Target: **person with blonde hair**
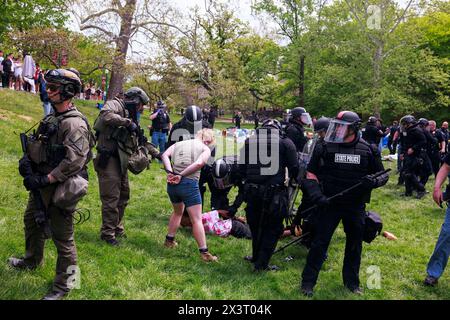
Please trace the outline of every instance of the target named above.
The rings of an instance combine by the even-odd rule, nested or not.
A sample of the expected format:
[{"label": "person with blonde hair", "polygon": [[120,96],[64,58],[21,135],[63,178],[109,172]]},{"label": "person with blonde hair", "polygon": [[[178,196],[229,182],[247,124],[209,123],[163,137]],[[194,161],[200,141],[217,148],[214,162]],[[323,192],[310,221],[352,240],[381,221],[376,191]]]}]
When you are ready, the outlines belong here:
[{"label": "person with blonde hair", "polygon": [[202,260],[206,262],[219,260],[218,258],[209,253],[206,241],[205,232],[202,221],[202,203],[199,186],[199,180],[201,168],[205,166],[211,155],[211,151],[209,147],[215,144],[214,132],[210,129],[203,129],[197,132],[194,139],[177,142],[167,149],[162,156],[162,160],[167,174],[167,191],[173,206],[174,210],[169,222],[168,231],[164,245],[168,248],[173,248],[178,245],[175,239],[175,235],[180,225],[184,209],[186,208],[192,223],[192,231],[198,245]]}]

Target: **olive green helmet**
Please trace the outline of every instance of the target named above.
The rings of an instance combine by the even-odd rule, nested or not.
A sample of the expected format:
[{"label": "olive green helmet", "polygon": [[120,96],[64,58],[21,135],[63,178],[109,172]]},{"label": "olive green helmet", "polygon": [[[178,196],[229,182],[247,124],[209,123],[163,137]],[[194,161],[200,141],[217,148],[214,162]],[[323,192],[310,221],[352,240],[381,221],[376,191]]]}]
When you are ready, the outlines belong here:
[{"label": "olive green helmet", "polygon": [[148,96],[141,88],[137,87],[132,87],[125,92],[124,97],[125,95],[125,100],[128,101],[137,103],[141,102],[144,105],[148,105],[149,101],[150,100]]}]

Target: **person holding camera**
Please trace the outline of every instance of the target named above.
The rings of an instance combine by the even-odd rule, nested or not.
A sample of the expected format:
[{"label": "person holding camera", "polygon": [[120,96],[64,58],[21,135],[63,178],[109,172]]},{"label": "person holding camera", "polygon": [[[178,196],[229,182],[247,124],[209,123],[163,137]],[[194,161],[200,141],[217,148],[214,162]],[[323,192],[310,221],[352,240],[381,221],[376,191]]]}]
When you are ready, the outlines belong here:
[{"label": "person holding camera", "polygon": [[441,168],[436,178],[433,195],[434,201],[442,208],[444,202],[447,202],[446,216],[438,239],[433,253],[427,266],[427,276],[424,282],[425,285],[430,286],[437,286],[438,280],[445,270],[450,254],[450,208],[447,203],[450,201],[450,185],[447,185],[446,192],[442,192],[441,188],[450,172],[450,154],[447,154],[444,159],[444,163]]},{"label": "person holding camera", "polygon": [[159,146],[160,152],[164,154],[167,139],[167,135],[169,132],[172,126],[169,115],[167,111],[167,107],[164,102],[160,100],[157,103],[157,107],[154,113],[150,114],[150,120],[152,120],[151,131],[152,143],[157,146]]}]

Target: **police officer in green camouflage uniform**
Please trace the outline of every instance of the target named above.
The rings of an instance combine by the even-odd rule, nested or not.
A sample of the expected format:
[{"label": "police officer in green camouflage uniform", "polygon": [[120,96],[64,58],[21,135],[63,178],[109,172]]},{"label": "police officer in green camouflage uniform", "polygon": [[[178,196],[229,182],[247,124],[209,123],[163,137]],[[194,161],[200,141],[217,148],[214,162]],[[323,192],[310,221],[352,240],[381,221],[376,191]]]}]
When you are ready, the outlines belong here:
[{"label": "police officer in green camouflage uniform", "polygon": [[87,191],[87,165],[92,157],[90,151],[94,144],[94,138],[91,133],[87,120],[73,105],[71,101],[73,97],[81,91],[81,82],[78,76],[72,71],[61,69],[47,71],[45,78],[48,95],[53,107],[54,112],[42,120],[35,134],[26,137],[26,154],[19,162],[19,170],[24,179],[23,183],[27,190],[31,190],[24,217],[25,231],[25,246],[26,252],[24,258],[11,258],[7,261],[11,267],[17,269],[34,269],[43,263],[45,239],[51,237],[57,249],[56,275],[54,279],[52,290],[45,296],[43,300],[56,300],[62,298],[73,288],[79,274],[77,266],[77,253],[74,240],[73,214],[77,203]]},{"label": "police officer in green camouflage uniform", "polygon": [[147,95],[141,88],[133,87],[128,90],[124,95],[124,99],[117,98],[107,101],[100,113],[95,123],[94,128],[96,130],[98,139],[97,148],[98,153],[94,161],[95,169],[98,175],[99,182],[100,196],[102,203],[102,216],[101,239],[114,246],[119,244],[117,238],[121,237],[125,237],[124,222],[123,220],[125,209],[129,201],[130,193],[127,167],[129,158],[136,148],[138,144],[146,144],[146,141],[140,141],[143,135],[137,121],[137,111],[150,101]]}]

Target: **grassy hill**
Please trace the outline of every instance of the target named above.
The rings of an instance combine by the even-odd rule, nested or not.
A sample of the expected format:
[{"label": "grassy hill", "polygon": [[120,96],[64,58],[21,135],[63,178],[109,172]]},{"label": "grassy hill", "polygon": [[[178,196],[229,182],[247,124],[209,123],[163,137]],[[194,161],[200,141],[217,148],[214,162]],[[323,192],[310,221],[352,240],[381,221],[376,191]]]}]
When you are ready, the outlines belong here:
[{"label": "grassy hill", "polygon": [[[305,299],[298,293],[300,274],[305,263],[307,252],[303,247],[293,246],[273,258],[272,262],[282,267],[278,273],[252,274],[250,265],[241,258],[252,251],[250,241],[207,236],[210,251],[220,257],[219,263],[207,264],[200,261],[195,242],[188,230],[180,230],[177,239],[180,245],[174,250],[168,250],[163,247],[171,206],[165,190],[165,176],[158,163],[153,163],[150,169],[137,177],[130,174],[131,200],[126,212],[125,223],[128,237],[120,247],[113,248],[99,240],[101,217],[97,177],[90,163],[90,191],[79,206],[91,210],[90,221],[76,227],[75,236],[81,273],[81,289],[72,291],[67,299]],[[450,271],[446,271],[437,288],[431,289],[422,286],[427,261],[433,250],[445,212],[433,204],[430,194],[422,200],[404,200],[398,196],[403,190],[396,186],[397,176],[393,175],[387,186],[375,191],[369,208],[380,213],[384,220],[385,229],[399,236],[399,241],[389,241],[380,237],[370,245],[364,244],[361,271],[361,280],[366,294],[357,298],[343,289],[341,273],[345,238],[341,225],[335,234],[329,250],[329,256],[320,275],[314,299],[450,299]],[[0,299],[39,299],[50,289],[56,263],[56,251],[52,241],[47,241],[44,265],[33,272],[18,272],[9,268],[6,263],[7,257],[23,255],[24,249],[23,214],[26,205],[27,195],[17,168],[21,153],[18,134],[29,128],[42,117],[43,111],[38,97],[27,94],[7,90],[0,93]],[[76,104],[92,123],[98,112],[93,103],[77,100]],[[381,272],[381,287],[377,289],[368,289],[365,282],[371,279],[371,266],[377,266]],[[289,262],[284,260],[290,254],[296,258]],[[427,187],[432,187],[433,179]],[[392,167],[395,163],[386,163]]]}]

